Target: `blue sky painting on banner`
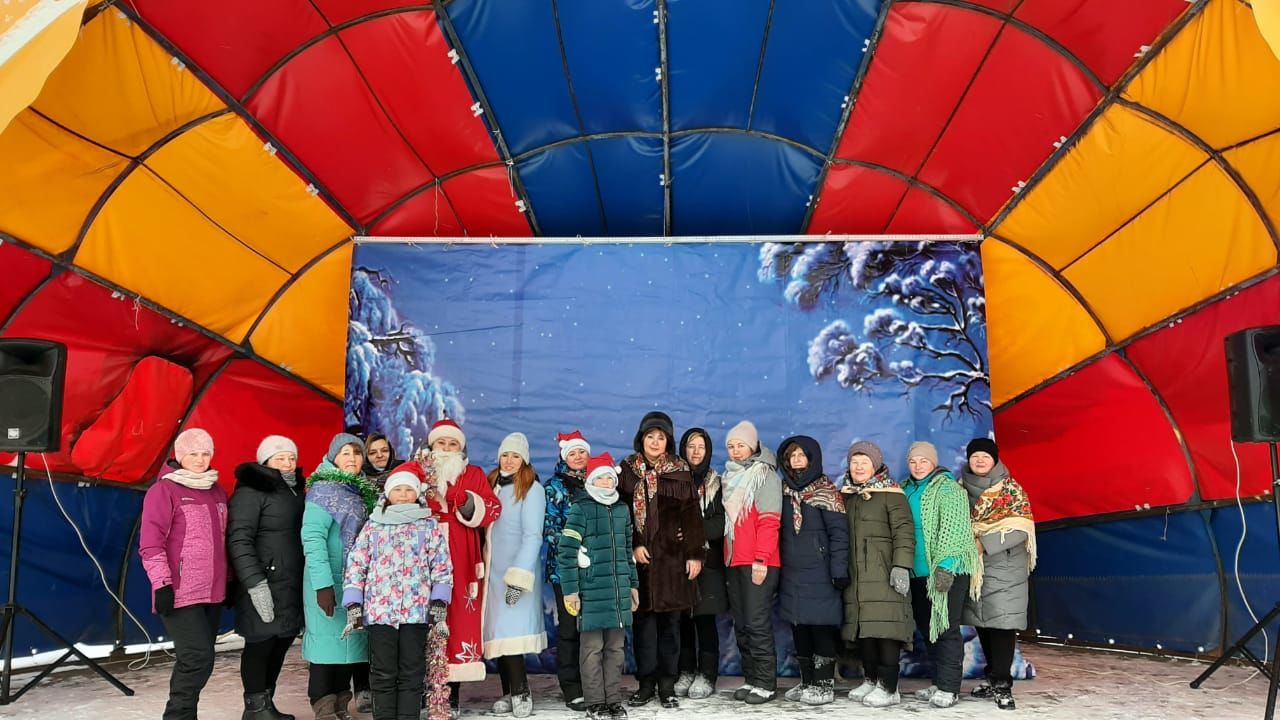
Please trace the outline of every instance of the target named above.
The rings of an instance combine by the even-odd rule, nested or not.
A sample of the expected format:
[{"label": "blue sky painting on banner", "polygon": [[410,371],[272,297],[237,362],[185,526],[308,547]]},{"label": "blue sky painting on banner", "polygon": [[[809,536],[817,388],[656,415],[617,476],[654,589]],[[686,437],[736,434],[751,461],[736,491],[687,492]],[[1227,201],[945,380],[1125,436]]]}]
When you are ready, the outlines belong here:
[{"label": "blue sky painting on banner", "polygon": [[843,472],[844,450],[857,437],[878,441],[895,476],[905,474],[905,449],[916,438],[936,442],[944,463],[955,467],[968,440],[991,432],[982,272],[976,246],[872,243],[636,244],[466,246],[361,244],[354,253],[346,405],[348,424],[390,433],[402,457],[422,440],[431,422],[444,413],[462,421],[473,461],[489,469],[502,436],[517,429],[529,435],[535,468],[548,473],[554,463],[555,433],[581,427],[597,452],[608,449],[617,459],[628,453],[637,423],[645,412],[660,408],[673,416],[678,433],[700,424],[715,440],[714,463],[724,465],[723,433],[744,417],[757,424],[762,441],[774,448],[789,434],[811,434],[824,446],[826,471],[835,478]]}]

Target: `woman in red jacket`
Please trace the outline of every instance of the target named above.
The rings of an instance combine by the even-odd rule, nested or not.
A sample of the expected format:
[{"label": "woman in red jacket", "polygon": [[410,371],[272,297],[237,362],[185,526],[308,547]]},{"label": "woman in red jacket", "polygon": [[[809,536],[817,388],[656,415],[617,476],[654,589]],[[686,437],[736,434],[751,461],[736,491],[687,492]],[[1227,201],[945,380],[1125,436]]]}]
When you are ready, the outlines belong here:
[{"label": "woman in red jacket", "polygon": [[776,696],[776,654],[772,623],[772,610],[777,592],[780,570],[779,535],[782,489],[773,452],[759,444],[756,427],[744,420],[729,431],[726,442],[729,457],[723,477],[726,534],[724,543],[730,604],[742,665],[744,684],[734,692],[733,698],[755,705],[768,702]]}]

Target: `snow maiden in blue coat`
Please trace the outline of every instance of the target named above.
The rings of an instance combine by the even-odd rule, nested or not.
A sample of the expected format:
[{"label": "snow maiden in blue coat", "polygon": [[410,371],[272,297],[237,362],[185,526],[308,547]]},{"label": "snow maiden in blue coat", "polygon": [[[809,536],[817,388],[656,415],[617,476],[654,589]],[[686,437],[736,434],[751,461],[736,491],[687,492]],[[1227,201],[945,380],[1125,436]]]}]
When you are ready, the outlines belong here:
[{"label": "snow maiden in blue coat", "polygon": [[849,586],[848,543],[849,535],[844,503],[839,491],[823,471],[821,450],[816,440],[807,436],[794,436],[780,444],[778,455],[783,482],[783,498],[780,537],[781,565],[781,617],[792,626],[797,661],[800,666],[802,682],[784,694],[786,699],[812,705],[830,704],[834,699],[834,675],[842,613],[842,592]]},{"label": "snow maiden in blue coat", "polygon": [[492,706],[495,714],[511,712],[517,717],[526,717],[534,711],[524,667],[524,654],[541,652],[547,645],[542,608],[542,568],[540,556],[545,508],[545,492],[529,462],[528,439],[521,433],[511,433],[500,444],[497,468],[488,475],[502,506],[501,514],[490,528],[486,548],[489,571],[484,602],[483,647],[485,658],[496,659],[504,695]]}]

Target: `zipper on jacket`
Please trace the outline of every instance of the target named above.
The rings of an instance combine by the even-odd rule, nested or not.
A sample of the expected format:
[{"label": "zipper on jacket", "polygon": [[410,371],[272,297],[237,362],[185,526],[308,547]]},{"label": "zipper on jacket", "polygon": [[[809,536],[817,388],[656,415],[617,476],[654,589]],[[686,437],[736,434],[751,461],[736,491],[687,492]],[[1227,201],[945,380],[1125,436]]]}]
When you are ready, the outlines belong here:
[{"label": "zipper on jacket", "polygon": [[[607,507],[608,533],[610,538],[612,562],[616,564],[616,542],[612,530],[612,513],[617,502]],[[623,627],[622,616],[621,610],[616,604],[616,600],[618,596],[618,583],[616,569],[610,572],[614,588],[615,606],[615,616],[618,623],[619,627]],[[630,601],[630,587],[627,598],[628,608]]]}]

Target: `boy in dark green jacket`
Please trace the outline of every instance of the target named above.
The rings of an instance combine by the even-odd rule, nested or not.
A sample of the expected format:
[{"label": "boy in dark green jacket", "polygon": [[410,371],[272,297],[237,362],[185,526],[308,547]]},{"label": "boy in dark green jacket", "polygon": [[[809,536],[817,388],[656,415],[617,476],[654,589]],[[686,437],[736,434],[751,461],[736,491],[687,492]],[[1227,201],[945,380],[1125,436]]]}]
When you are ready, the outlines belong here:
[{"label": "boy in dark green jacket", "polygon": [[629,506],[618,503],[618,475],[611,456],[606,452],[589,460],[584,487],[575,493],[558,548],[561,581],[566,608],[579,619],[581,679],[589,720],[620,720],[627,716],[621,697],[621,676],[623,671],[625,631],[632,623],[632,614],[638,606],[638,581],[632,551],[632,525]]}]

